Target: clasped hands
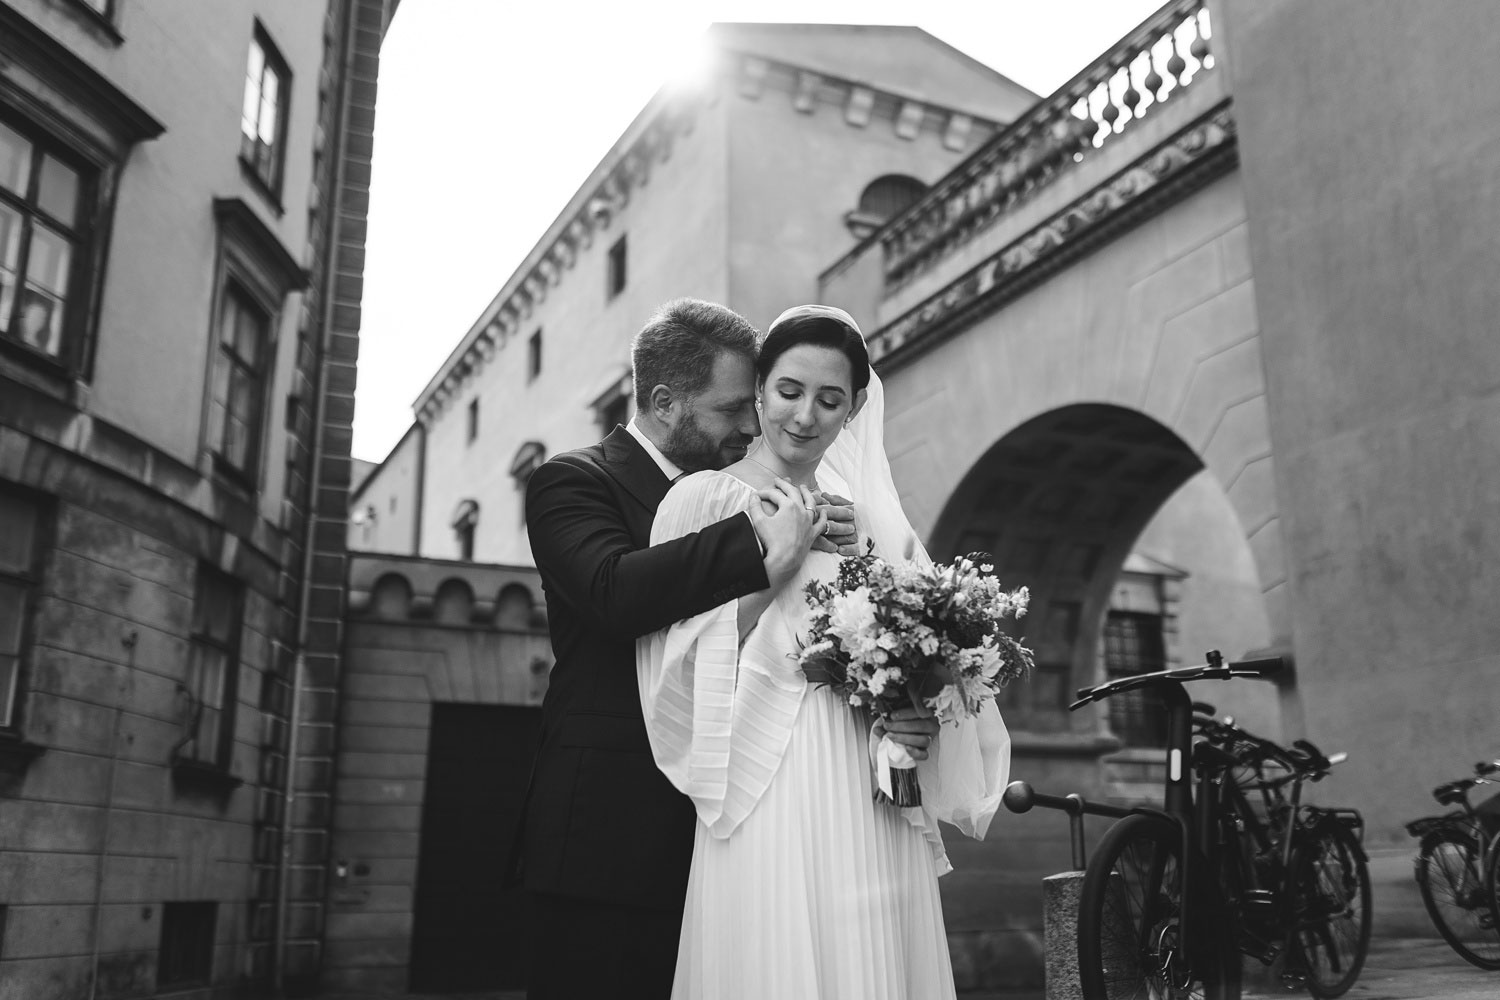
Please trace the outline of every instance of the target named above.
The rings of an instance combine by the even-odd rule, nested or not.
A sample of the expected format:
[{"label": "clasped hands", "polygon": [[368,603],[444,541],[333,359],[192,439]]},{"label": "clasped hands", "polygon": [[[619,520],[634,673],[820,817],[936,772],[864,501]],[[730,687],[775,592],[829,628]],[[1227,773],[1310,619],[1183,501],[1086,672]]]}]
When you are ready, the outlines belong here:
[{"label": "clasped hands", "polygon": [[767,573],[773,587],[783,583],[795,573],[810,547],[848,557],[859,553],[854,507],[851,501],[830,493],[814,491],[778,478],[772,488],[756,491],[760,502],[751,504],[749,513],[756,532],[764,548]]}]

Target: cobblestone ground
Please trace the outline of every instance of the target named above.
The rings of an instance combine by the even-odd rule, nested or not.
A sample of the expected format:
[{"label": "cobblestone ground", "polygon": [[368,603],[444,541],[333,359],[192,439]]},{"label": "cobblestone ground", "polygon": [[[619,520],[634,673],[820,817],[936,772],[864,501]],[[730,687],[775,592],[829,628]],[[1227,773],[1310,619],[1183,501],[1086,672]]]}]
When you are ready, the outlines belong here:
[{"label": "cobblestone ground", "polygon": [[[1360,978],[1346,996],[1352,1000],[1497,1000],[1500,996],[1500,972],[1484,972],[1465,963],[1442,942],[1435,938],[1376,938]],[[524,992],[493,991],[484,993],[410,995],[403,1000],[524,1000]],[[959,1000],[1045,1000],[1042,991],[962,992]],[[1262,988],[1247,989],[1246,997],[1293,997],[1307,994],[1272,991]],[[369,995],[338,994],[324,997],[319,1000],[377,1000]]]}]

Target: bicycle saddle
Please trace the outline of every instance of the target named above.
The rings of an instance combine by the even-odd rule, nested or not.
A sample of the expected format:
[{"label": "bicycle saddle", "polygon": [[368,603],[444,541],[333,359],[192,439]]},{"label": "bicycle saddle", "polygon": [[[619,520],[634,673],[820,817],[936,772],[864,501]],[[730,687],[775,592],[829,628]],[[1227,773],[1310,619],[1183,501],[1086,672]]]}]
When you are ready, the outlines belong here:
[{"label": "bicycle saddle", "polygon": [[1444,783],[1436,787],[1431,794],[1441,805],[1450,805],[1459,803],[1465,800],[1467,791],[1479,783],[1472,779],[1467,778]]}]

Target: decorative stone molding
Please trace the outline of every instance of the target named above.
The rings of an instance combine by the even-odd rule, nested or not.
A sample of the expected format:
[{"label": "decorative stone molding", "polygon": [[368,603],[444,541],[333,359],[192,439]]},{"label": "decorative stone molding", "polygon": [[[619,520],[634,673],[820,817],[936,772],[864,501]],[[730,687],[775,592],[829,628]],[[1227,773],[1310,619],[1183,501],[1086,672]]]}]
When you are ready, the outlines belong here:
[{"label": "decorative stone molding", "polygon": [[[648,183],[655,164],[667,161],[678,138],[692,133],[700,105],[717,101],[719,88],[712,85],[705,95],[659,95],[656,109],[642,114],[638,133],[622,142],[602,164],[591,190],[587,186],[574,197],[571,219],[560,220],[510,279],[467,339],[448,360],[417,402],[417,420],[428,426],[444,410],[447,402],[462,396],[463,380],[475,372],[464,373],[463,361],[469,353],[499,350],[576,264],[581,252],[591,248],[597,234],[607,230],[629,203],[632,192]],[[843,105],[845,122],[852,127],[868,127],[874,119],[889,120],[896,134],[913,141],[936,120],[939,124],[939,139],[948,150],[958,151],[995,133],[1000,123],[961,112],[744,52],[724,48],[728,79],[742,97],[756,101],[768,93],[784,94],[796,112],[813,115],[819,98]],[[482,333],[498,322],[502,332],[481,343]]]},{"label": "decorative stone molding", "polygon": [[740,63],[739,82],[739,93],[743,96],[753,100],[759,98],[764,91],[770,64],[764,59],[757,57],[747,57]]},{"label": "decorative stone molding", "polygon": [[[970,159],[909,210],[890,221],[879,241],[888,288],[899,285],[968,241],[991,222],[1034,195],[1161,103],[1192,83],[1213,64],[1206,33],[1209,15],[1201,0],[1175,0],[994,138],[982,153]],[[945,144],[957,141],[964,125],[951,115],[943,134]],[[898,118],[897,133],[911,130],[914,113],[908,101]]]},{"label": "decorative stone molding", "polygon": [[874,92],[867,87],[855,86],[850,89],[845,108],[845,120],[851,125],[858,127],[865,127],[871,119],[875,100]]},{"label": "decorative stone molding", "polygon": [[909,140],[915,139],[919,132],[924,115],[924,110],[921,104],[910,100],[902,102],[895,124],[895,132],[901,138]]},{"label": "decorative stone molding", "polygon": [[797,76],[796,89],[792,99],[793,106],[798,112],[810,114],[814,111],[815,107],[817,91],[821,83],[821,76],[817,73],[810,71],[799,71]]},{"label": "decorative stone molding", "polygon": [[534,568],[395,556],[350,553],[348,574],[349,611],[353,619],[366,621],[411,622],[430,623],[441,594],[452,590],[454,583],[462,584],[473,598],[467,621],[477,625],[493,624],[505,594],[525,592],[532,606],[531,628],[538,629],[545,625],[545,607],[538,573]]},{"label": "decorative stone molding", "polygon": [[1232,168],[1237,162],[1236,127],[1227,101],[1214,110],[974,268],[872,336],[869,345],[871,361],[887,369],[898,355],[904,357],[934,343],[976,310],[990,311],[1034,282],[1160,206],[1163,201],[1185,195]]}]

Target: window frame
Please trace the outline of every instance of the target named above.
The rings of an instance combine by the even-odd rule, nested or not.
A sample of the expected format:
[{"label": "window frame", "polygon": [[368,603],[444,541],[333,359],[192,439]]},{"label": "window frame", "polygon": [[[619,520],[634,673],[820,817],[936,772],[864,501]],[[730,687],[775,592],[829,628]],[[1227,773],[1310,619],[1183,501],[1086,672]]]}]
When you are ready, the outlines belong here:
[{"label": "window frame", "polygon": [[[281,369],[281,332],[289,294],[306,288],[308,275],[245,200],[234,198],[213,201],[218,228],[218,257],[207,327],[210,348],[206,353],[200,429],[200,470],[253,495],[259,491],[264,475],[268,450],[266,443],[276,413],[272,398]],[[232,285],[267,317],[267,336],[264,349],[265,377],[260,400],[257,457],[251,468],[241,471],[219,455],[224,429],[215,397],[216,378],[223,359],[221,328],[224,301]]]},{"label": "window frame", "polygon": [[[100,165],[42,126],[6,105],[0,105],[0,123],[20,135],[32,146],[25,193],[19,195],[0,188],[0,205],[20,214],[13,293],[8,315],[0,315],[0,343],[7,355],[60,379],[83,374],[90,359],[97,301],[94,273],[102,270],[103,260],[98,245],[99,194],[104,172]],[[61,341],[55,354],[23,342],[19,334],[19,319],[28,282],[27,274],[38,224],[60,233],[70,249],[69,269],[62,296],[64,316],[59,335]],[[42,164],[47,157],[76,173],[75,222],[67,224],[39,204]],[[0,267],[5,252],[0,247]]]},{"label": "window frame", "polygon": [[610,302],[624,292],[628,282],[628,255],[627,234],[623,234],[610,247],[606,255],[606,302]]},{"label": "window frame", "polygon": [[[34,509],[32,545],[29,570],[17,573],[0,568],[0,580],[17,582],[24,590],[23,603],[20,610],[15,672],[12,679],[8,720],[0,721],[0,741],[17,745],[24,744],[25,704],[30,681],[31,653],[34,648],[36,612],[45,579],[48,555],[53,548],[55,521],[55,503],[52,497],[7,481],[0,481],[0,493],[30,506]],[[7,707],[0,701],[0,708]]]},{"label": "window frame", "polygon": [[[185,679],[180,687],[189,701],[190,714],[184,722],[182,739],[174,749],[173,763],[212,770],[227,774],[232,763],[235,725],[237,716],[239,677],[241,667],[246,586],[243,581],[207,562],[199,562],[194,584],[193,617],[189,635],[189,657]],[[210,755],[205,755],[200,743],[203,701],[200,690],[194,690],[200,679],[193,676],[201,648],[224,655],[217,739]],[[227,637],[221,640],[200,630],[200,609],[206,607],[206,583],[211,586],[225,586],[230,603],[231,617]]]},{"label": "window frame", "polygon": [[[246,61],[243,77],[244,89],[241,100],[241,122],[238,158],[242,171],[267,199],[279,215],[282,211],[281,199],[285,177],[285,158],[291,90],[293,79],[290,67],[258,17],[254,23],[250,45],[246,50]],[[259,141],[260,113],[264,105],[264,84],[267,72],[275,73],[278,78],[278,90],[275,107],[275,134],[270,145],[270,176],[266,176],[253,155],[247,155],[247,143],[253,144]],[[257,81],[255,135],[247,134],[244,129],[246,121],[244,113],[250,87],[249,62],[252,47],[258,47],[261,53],[261,79]]]},{"label": "window frame", "polygon": [[[163,901],[161,931],[158,943],[155,992],[212,985],[219,905],[217,901],[190,900],[186,901]],[[166,958],[168,954],[168,934],[175,929],[178,933],[177,943],[186,936],[188,943],[202,948],[204,954],[186,957],[197,960],[187,974],[171,979],[165,978]]]},{"label": "window frame", "polygon": [[[211,377],[214,381],[208,387],[211,407],[217,412],[221,407],[215,396],[219,367],[228,367],[231,381],[238,370],[248,367],[235,349],[225,342],[224,319],[230,302],[238,302],[239,315],[257,314],[262,324],[261,359],[260,371],[252,374],[260,381],[254,392],[256,410],[250,444],[243,464],[238,464],[227,455],[226,441],[230,426],[230,410],[228,398],[222,403],[222,414],[217,425],[210,427],[210,447],[216,472],[253,491],[258,488],[262,473],[270,393],[275,373],[276,327],[280,314],[265,312],[264,303],[231,267],[220,287],[214,334],[214,357]],[[232,393],[232,380],[228,390]]]},{"label": "window frame", "polygon": [[473,562],[474,557],[475,538],[477,533],[477,524],[479,517],[479,505],[474,499],[463,499],[459,504],[451,520],[451,524],[459,549],[458,560]]},{"label": "window frame", "polygon": [[[81,292],[68,365],[46,364],[37,352],[0,349],[0,370],[34,389],[78,405],[77,383],[91,381],[97,343],[100,305],[121,173],[134,146],[160,136],[166,127],[81,57],[6,3],[0,6],[0,116],[24,133],[42,137],[91,174],[91,195],[82,201],[82,212],[90,227],[89,242],[77,263]],[[10,348],[10,338],[0,337],[0,348]]]}]

